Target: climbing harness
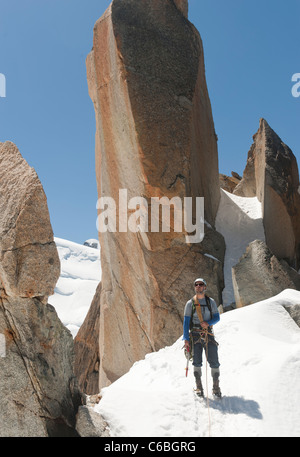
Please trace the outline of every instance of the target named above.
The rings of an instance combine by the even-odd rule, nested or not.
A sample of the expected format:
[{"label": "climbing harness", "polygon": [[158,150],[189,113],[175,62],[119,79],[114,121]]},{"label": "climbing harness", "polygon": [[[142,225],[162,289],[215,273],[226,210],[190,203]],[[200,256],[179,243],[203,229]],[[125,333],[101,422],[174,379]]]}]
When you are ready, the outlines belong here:
[{"label": "climbing harness", "polygon": [[[196,309],[198,317],[200,321],[201,322],[205,321],[204,320],[202,316],[201,307],[201,306],[198,301],[197,295],[195,295],[192,299],[192,317]],[[213,314],[210,300],[209,296],[205,295],[206,305],[208,307],[210,314],[211,319],[213,318]],[[192,323],[192,318],[191,320],[191,325]]]}]

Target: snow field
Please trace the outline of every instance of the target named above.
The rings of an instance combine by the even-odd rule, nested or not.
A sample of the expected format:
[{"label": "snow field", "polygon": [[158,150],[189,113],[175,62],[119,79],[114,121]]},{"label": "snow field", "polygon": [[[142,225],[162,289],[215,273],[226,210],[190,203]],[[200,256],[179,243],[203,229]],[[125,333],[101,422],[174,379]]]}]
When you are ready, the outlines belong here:
[{"label": "snow field", "polygon": [[224,273],[225,287],[223,291],[223,305],[227,306],[235,301],[232,282],[232,268],[239,260],[244,253],[249,243],[255,240],[260,240],[265,241],[264,229],[263,227],[261,205],[256,197],[250,198],[239,197],[232,194],[221,189],[221,199],[219,208],[216,219],[216,230],[224,236],[226,247],[224,266]]},{"label": "snow field", "polygon": [[[253,305],[222,314],[220,322],[213,327],[219,344],[220,372],[220,383],[223,396],[222,400],[212,398],[212,380],[209,368],[204,361],[202,381],[205,393],[209,393],[209,401],[197,398],[193,392],[194,384],[193,368],[190,362],[188,377],[185,377],[186,360],[183,351],[183,342],[181,337],[171,346],[147,355],[143,360],[136,362],[128,373],[101,391],[102,399],[95,409],[109,423],[111,437],[268,437],[300,436],[300,330],[283,306],[300,305],[300,291],[285,290],[281,294]],[[99,250],[60,239],[55,238],[61,262],[61,275],[53,296],[48,299],[55,308],[61,320],[75,336],[86,315],[101,277],[100,254]],[[216,221],[216,229],[223,234],[226,244],[225,265],[224,269],[225,285],[223,296],[223,306],[234,302],[231,274],[231,267],[236,264],[251,241],[264,238],[260,204],[256,198],[237,197],[221,189],[221,202]]]},{"label": "snow field", "polygon": [[98,285],[101,279],[100,250],[55,237],[54,242],[55,240],[61,264],[61,273],[53,295],[49,299],[49,303],[54,306],[59,317],[62,322],[71,332],[74,338],[75,337],[86,316]]},{"label": "snow field", "polygon": [[129,372],[101,392],[103,397],[95,409],[109,424],[111,437],[212,437],[300,436],[300,411],[298,407],[300,396],[297,380],[300,375],[300,330],[282,305],[288,303],[300,303],[300,291],[286,290],[277,296],[250,306],[223,314],[220,322],[215,327],[215,337],[219,343],[220,369],[221,373],[220,382],[223,398],[219,400],[212,397],[212,381],[209,367],[204,362],[202,380],[205,394],[207,390],[206,379],[206,368],[208,385],[209,401],[196,398],[193,392],[194,378],[191,363],[187,379],[185,375],[186,360],[182,351],[183,343],[181,338],[171,346],[146,356],[144,360],[135,363]]}]

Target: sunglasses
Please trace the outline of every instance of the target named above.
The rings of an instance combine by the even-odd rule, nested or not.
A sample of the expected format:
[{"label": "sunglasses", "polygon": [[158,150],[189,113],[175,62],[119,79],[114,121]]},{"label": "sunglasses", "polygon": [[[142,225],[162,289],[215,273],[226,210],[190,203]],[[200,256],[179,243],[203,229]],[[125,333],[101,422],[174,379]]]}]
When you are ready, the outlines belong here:
[{"label": "sunglasses", "polygon": [[196,282],[195,287],[200,286],[205,286],[205,284],[203,283],[197,283]]}]

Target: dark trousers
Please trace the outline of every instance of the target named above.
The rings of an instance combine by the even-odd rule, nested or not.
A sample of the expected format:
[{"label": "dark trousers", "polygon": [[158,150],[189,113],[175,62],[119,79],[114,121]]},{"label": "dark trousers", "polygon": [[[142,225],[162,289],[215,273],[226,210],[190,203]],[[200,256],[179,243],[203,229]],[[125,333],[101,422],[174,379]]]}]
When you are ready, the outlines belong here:
[{"label": "dark trousers", "polygon": [[218,368],[220,365],[218,357],[218,345],[215,340],[213,335],[208,335],[207,349],[206,347],[205,340],[200,337],[200,332],[192,332],[193,346],[193,365],[196,367],[201,367],[203,362],[203,352],[204,350],[208,362],[211,368]]}]

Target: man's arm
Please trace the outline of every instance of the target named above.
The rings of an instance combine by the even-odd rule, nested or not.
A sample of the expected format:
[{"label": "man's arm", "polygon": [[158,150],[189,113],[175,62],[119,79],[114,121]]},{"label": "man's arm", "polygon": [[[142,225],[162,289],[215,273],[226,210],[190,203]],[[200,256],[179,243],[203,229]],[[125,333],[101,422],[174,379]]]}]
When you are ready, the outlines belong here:
[{"label": "man's arm", "polygon": [[214,325],[218,322],[220,321],[220,317],[219,312],[215,313],[214,312],[212,319],[211,319],[206,323],[210,326]]},{"label": "man's arm", "polygon": [[207,323],[209,326],[215,325],[216,323],[220,321],[220,316],[215,300],[214,301],[211,297],[211,303],[213,316],[212,317]]},{"label": "man's arm", "polygon": [[192,311],[192,301],[190,300],[186,303],[184,311],[183,334],[183,340],[189,341],[189,335],[190,323]]},{"label": "man's arm", "polygon": [[189,335],[190,322],[191,318],[190,316],[184,316],[183,329],[183,340],[189,341],[190,338]]}]

